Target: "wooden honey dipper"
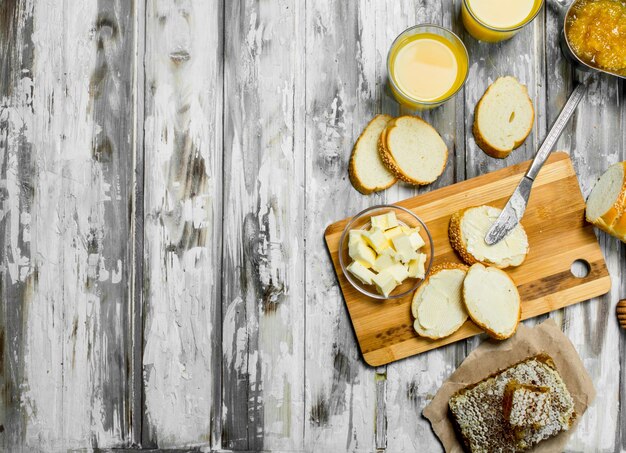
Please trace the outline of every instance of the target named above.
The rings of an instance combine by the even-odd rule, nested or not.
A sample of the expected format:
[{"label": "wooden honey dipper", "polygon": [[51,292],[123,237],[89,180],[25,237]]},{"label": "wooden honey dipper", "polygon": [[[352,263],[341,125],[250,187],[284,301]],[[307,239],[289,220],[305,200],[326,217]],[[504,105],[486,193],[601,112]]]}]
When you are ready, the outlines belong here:
[{"label": "wooden honey dipper", "polygon": [[619,323],[621,327],[626,329],[626,299],[625,299],[618,301],[616,308],[616,312],[618,320]]}]

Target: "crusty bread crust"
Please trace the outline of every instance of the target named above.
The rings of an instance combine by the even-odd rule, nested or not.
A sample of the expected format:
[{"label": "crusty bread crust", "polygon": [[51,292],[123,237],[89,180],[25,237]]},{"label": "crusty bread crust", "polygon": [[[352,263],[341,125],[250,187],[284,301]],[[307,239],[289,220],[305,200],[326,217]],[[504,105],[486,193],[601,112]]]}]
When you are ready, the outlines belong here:
[{"label": "crusty bread crust", "polygon": [[600,229],[626,243],[626,161],[620,163],[623,167],[624,176],[620,193],[613,205],[609,210],[596,219],[590,219],[586,214],[586,219],[591,223]]},{"label": "crusty bread crust", "polygon": [[364,195],[368,195],[374,192],[384,190],[392,186],[397,182],[397,178],[394,178],[388,185],[374,187],[374,188],[365,186],[359,177],[356,167],[356,160],[355,158],[359,143],[371,124],[381,116],[387,118],[388,122],[393,118],[389,115],[384,114],[380,114],[374,116],[368,123],[357,139],[352,149],[348,170],[349,174],[349,178],[354,188]]},{"label": "crusty bread crust", "polygon": [[439,135],[437,131],[428,123],[418,116],[405,115],[391,120],[385,129],[381,134],[378,143],[378,150],[382,160],[386,167],[399,179],[409,184],[421,186],[430,184],[440,177],[446,167],[449,153],[446,146],[444,164],[441,169],[433,181],[421,181],[413,178],[403,171],[396,161],[389,149],[388,140],[388,136],[392,129],[395,128],[398,120],[404,117],[410,117],[422,122]]},{"label": "crusty bread crust", "polygon": [[454,213],[451,217],[449,225],[448,234],[449,240],[452,247],[463,261],[470,266],[476,263],[480,263],[486,266],[496,267],[502,269],[509,267],[517,267],[522,265],[528,256],[528,247],[527,249],[525,257],[519,265],[515,266],[511,265],[505,266],[495,263],[486,259],[483,261],[476,259],[467,249],[463,240],[461,228],[461,222],[466,211],[480,206],[472,206],[460,210]]},{"label": "crusty bread crust", "polygon": [[[428,277],[429,277],[440,271],[445,270],[451,270],[455,269],[462,270],[466,272],[470,269],[466,264],[451,262],[443,262],[432,266],[431,271]],[[423,284],[427,282],[425,281]]]},{"label": "crusty bread crust", "polygon": [[534,121],[535,114],[533,105],[528,93],[527,87],[522,84],[523,89],[526,95],[526,98],[530,106],[532,114],[531,120],[528,128],[524,136],[521,140],[515,142],[512,149],[504,149],[498,148],[487,141],[481,132],[478,122],[478,113],[481,107],[483,101],[490,91],[495,83],[495,80],[487,89],[477,104],[474,111],[474,121],[472,130],[476,143],[485,153],[491,157],[501,159],[507,158],[513,150],[521,146],[531,132]]},{"label": "crusty bread crust", "polygon": [[[517,318],[515,326],[512,330],[509,335],[503,335],[498,333],[493,330],[487,325],[481,322],[474,316],[469,308],[466,303],[466,294],[465,283],[462,290],[463,292],[463,301],[465,305],[466,310],[470,318],[476,325],[483,329],[486,334],[493,338],[497,340],[504,340],[513,336],[516,332],[520,322],[521,318],[521,298],[518,291],[517,296],[519,302],[518,305],[518,311]],[[500,269],[500,270],[511,282],[516,288],[517,286],[508,273]]]},{"label": "crusty bread crust", "polygon": [[462,238],[461,223],[465,211],[471,208],[466,208],[455,212],[451,217],[448,232],[449,240],[452,247],[464,262],[470,266],[478,262],[478,261],[466,248]]},{"label": "crusty bread crust", "polygon": [[[462,271],[467,272],[469,268],[465,265],[460,263],[444,262],[433,266],[430,271],[422,283],[420,287],[427,285],[430,278],[435,275],[439,272],[445,270],[453,270],[457,269]],[[437,340],[449,336],[448,334],[444,337],[424,335],[419,333],[417,334],[421,337],[428,338],[433,340]],[[412,299],[412,303],[411,310],[413,314],[413,299],[417,293],[418,289],[414,294]]]}]

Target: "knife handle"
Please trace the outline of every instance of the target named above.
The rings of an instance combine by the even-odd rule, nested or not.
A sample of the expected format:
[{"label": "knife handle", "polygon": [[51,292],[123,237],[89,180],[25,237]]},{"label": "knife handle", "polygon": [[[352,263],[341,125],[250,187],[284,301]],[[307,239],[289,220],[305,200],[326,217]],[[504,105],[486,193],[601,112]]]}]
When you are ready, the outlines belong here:
[{"label": "knife handle", "polygon": [[593,77],[589,76],[582,83],[578,84],[571,94],[552,127],[548,133],[525,175],[533,180],[537,177],[538,173],[550,154],[554,145],[560,136],[566,125],[576,109],[580,101],[584,97],[590,82]]}]

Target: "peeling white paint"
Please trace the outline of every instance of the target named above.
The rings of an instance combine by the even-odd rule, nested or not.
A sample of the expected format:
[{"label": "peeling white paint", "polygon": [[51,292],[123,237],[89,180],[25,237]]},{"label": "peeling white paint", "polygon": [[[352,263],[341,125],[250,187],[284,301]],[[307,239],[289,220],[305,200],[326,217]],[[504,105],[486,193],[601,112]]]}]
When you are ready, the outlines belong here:
[{"label": "peeling white paint", "polygon": [[[227,202],[224,206],[224,256],[233,264],[232,275],[218,276],[221,190],[221,87],[218,45],[217,2],[153,0],[147,3],[145,251],[145,347],[143,358],[147,430],[160,447],[202,446],[203,451],[221,447],[213,416],[232,421],[238,410],[213,395],[213,350],[217,278],[222,280],[224,293],[233,296],[223,303],[222,346],[223,368],[235,372],[238,382],[223,382],[224,391],[244,389],[235,402],[251,409],[239,422],[269,450],[373,451],[376,402],[374,371],[362,363],[321,235],[328,223],[375,203],[403,199],[422,191],[400,184],[381,194],[363,198],[350,187],[345,170],[350,149],[363,124],[374,114],[402,112],[384,93],[385,59],[389,44],[403,28],[418,22],[441,22],[441,4],[432,0],[338,4],[311,1],[305,6],[282,0],[227,10],[243,17],[237,36],[227,34],[241,54],[233,74],[225,81],[226,121],[231,127]],[[121,203],[119,175],[107,176],[90,155],[92,138],[105,132],[89,110],[89,81],[95,62],[96,1],[73,5],[71,16],[63,5],[46,0],[25,6],[34,9],[35,66],[25,71],[10,96],[0,100],[2,120],[8,120],[7,178],[0,183],[7,196],[0,207],[0,220],[9,218],[6,268],[12,284],[27,287],[24,376],[21,405],[25,415],[25,448],[56,451],[120,445],[128,427],[120,426],[121,413],[108,414],[103,386],[115,365],[100,359],[119,344],[122,331],[106,336],[98,285],[121,285],[133,264],[109,258],[87,243],[109,232],[103,207]],[[610,297],[565,309],[565,327],[601,392],[570,441],[569,451],[613,451],[618,420],[619,336],[612,314],[622,288],[619,242],[600,235],[614,283]],[[439,446],[420,414],[425,404],[465,353],[461,344],[387,366],[387,451],[434,450]],[[543,73],[552,75],[546,88],[554,106],[567,95],[561,65],[545,68],[535,54],[544,40],[540,17],[512,41],[495,46],[468,41],[473,62],[465,92],[467,132],[471,125],[471,109],[494,78],[509,72],[533,88],[539,131],[546,124]],[[619,115],[623,116],[618,83],[604,81],[592,87],[578,114],[577,135],[565,134],[559,144],[575,143],[572,151],[585,195],[608,164],[625,158]],[[464,150],[468,177],[529,158],[537,147],[537,133],[505,162],[486,159],[468,132]],[[35,202],[29,211],[19,204],[21,185],[15,144],[23,138],[32,145],[36,171]],[[463,138],[457,136],[454,102],[424,115],[460,153]],[[202,158],[205,164],[205,185],[191,192],[191,161]],[[260,233],[253,238],[243,237],[244,219],[248,214]],[[127,315],[120,300],[106,300],[119,319]],[[448,7],[443,13],[444,27],[456,16]],[[436,185],[452,183],[450,171]],[[252,258],[241,251],[249,239]],[[242,274],[255,280],[242,285]]]},{"label": "peeling white paint", "polygon": [[[226,131],[226,139],[233,144],[226,152],[232,178],[226,198],[224,221],[229,234],[223,239],[226,262],[231,262],[237,275],[227,277],[223,294],[232,301],[227,305],[223,333],[223,349],[226,374],[244,379],[226,389],[226,398],[239,406],[222,417],[230,436],[228,441],[249,449],[262,448],[294,451],[303,447],[303,353],[304,337],[303,276],[304,272],[302,227],[304,192],[304,142],[296,137],[295,124],[303,118],[297,99],[303,97],[302,74],[298,69],[304,37],[295,32],[303,23],[303,5],[285,1],[276,1],[261,7],[246,5],[241,12],[242,28],[238,37],[236,32],[226,44],[240,50],[231,57],[237,77],[225,76],[227,80],[236,79],[236,85],[228,85],[226,115],[232,122]],[[241,405],[254,404],[247,414],[241,413]],[[247,390],[248,401],[235,393]],[[240,274],[246,276],[240,287]],[[248,153],[257,153],[252,160]],[[247,416],[249,425],[242,419]]]},{"label": "peeling white paint", "polygon": [[[147,288],[143,359],[146,413],[151,432],[160,447],[177,447],[210,444],[212,440],[213,376],[215,372],[212,368],[214,312],[216,301],[215,266],[219,258],[215,241],[220,235],[216,201],[217,153],[216,103],[220,102],[215,84],[218,76],[217,67],[218,29],[209,25],[216,22],[215,9],[218,2],[186,1],[176,4],[166,1],[154,1],[147,4],[146,80],[154,87],[146,99],[148,106],[145,122],[146,170],[145,209],[145,284]],[[204,168],[203,185],[189,186],[200,182],[191,178],[198,168]],[[204,167],[191,168],[198,160],[203,160]]]},{"label": "peeling white paint", "polygon": [[[31,74],[22,79],[11,102],[21,107],[19,115],[24,124],[23,134],[30,145],[33,172],[34,200],[30,211],[19,211],[19,205],[10,206],[12,236],[22,229],[22,242],[30,244],[30,258],[21,255],[18,247],[13,248],[13,256],[19,258],[8,266],[14,281],[24,282],[29,288],[26,303],[24,375],[21,404],[27,413],[24,436],[25,447],[51,451],[90,447],[94,441],[101,447],[118,446],[123,442],[122,413],[104,413],[110,395],[105,395],[104,382],[112,387],[113,371],[105,359],[113,342],[120,344],[123,332],[119,331],[108,337],[100,317],[101,307],[96,286],[110,277],[102,254],[89,251],[88,241],[105,230],[104,203],[109,200],[110,181],[105,180],[100,165],[92,162],[92,138],[96,129],[90,108],[89,81],[96,62],[96,44],[93,30],[97,12],[97,2],[84,2],[75,6],[71,15],[58,2],[42,1],[33,3],[33,41],[35,57]],[[17,202],[20,189],[12,175],[7,184],[9,199]],[[107,304],[121,304],[108,293]],[[14,264],[19,266],[19,273],[13,273]],[[36,268],[37,280],[31,278]]]}]

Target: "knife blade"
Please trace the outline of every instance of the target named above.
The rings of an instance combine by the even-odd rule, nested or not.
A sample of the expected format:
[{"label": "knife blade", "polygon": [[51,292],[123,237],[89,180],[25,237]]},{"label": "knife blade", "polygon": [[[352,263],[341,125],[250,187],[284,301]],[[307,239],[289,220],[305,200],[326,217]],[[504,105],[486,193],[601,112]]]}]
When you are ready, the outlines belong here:
[{"label": "knife blade", "polygon": [[518,225],[524,214],[527,205],[531,190],[534,181],[526,175],[521,180],[505,207],[496,221],[489,230],[485,238],[485,242],[489,245],[494,245],[500,241],[512,230]]},{"label": "knife blade", "polygon": [[568,121],[571,117],[580,101],[584,96],[591,81],[595,80],[595,76],[588,76],[574,89],[538,151],[529,168],[510,198],[502,212],[486,234],[485,241],[488,245],[494,245],[500,241],[518,225],[524,214],[528,201],[533,183],[543,165],[547,159],[553,147]]}]

